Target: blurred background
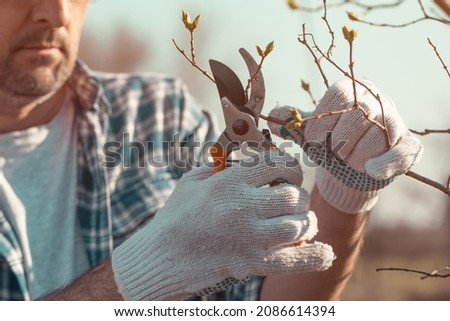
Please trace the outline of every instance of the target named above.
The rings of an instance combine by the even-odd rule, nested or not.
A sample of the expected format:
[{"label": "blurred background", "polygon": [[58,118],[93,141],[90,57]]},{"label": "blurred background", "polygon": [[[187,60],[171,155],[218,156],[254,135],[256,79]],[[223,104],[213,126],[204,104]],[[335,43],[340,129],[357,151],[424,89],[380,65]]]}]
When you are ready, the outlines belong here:
[{"label": "blurred background", "polygon": [[[248,78],[247,69],[237,50],[243,46],[257,57],[256,44],[264,48],[270,41],[275,40],[275,49],[266,59],[263,69],[266,85],[266,101],[263,113],[267,114],[276,105],[291,105],[310,112],[314,107],[310,98],[300,87],[301,79],[307,80],[316,99],[320,99],[326,89],[310,54],[297,40],[304,22],[308,31],[313,33],[320,47],[324,50],[328,47],[330,36],[322,19],[323,11],[291,10],[284,0],[207,1],[191,0],[127,0],[93,0],[88,15],[79,56],[93,69],[111,72],[156,72],[181,77],[202,106],[217,116],[220,127],[224,124],[217,92],[214,84],[191,66],[175,48],[172,39],[189,52],[189,34],[180,19],[181,9],[187,10],[192,19],[201,14],[200,24],[196,31],[196,51],[198,64],[209,71],[208,59],[217,59],[232,67],[245,82]],[[354,11],[365,20],[382,23],[401,24],[423,16],[417,1],[405,1],[399,6],[368,11],[350,3],[328,9],[328,19],[337,37],[332,59],[345,69],[348,65],[348,45],[342,37],[341,29],[345,24],[359,31],[354,47],[355,77],[370,79],[386,94],[393,98],[399,111],[409,128],[417,130],[450,128],[450,80],[427,40],[428,36],[437,47],[445,63],[450,64],[450,26],[428,20],[403,28],[386,28],[370,26],[349,20],[345,11]],[[344,300],[450,300],[450,278],[420,279],[420,275],[401,272],[376,272],[376,268],[398,267],[422,270],[428,272],[450,265],[450,198],[441,192],[407,177],[400,177],[383,192],[379,203],[371,216],[366,244],[358,269],[345,293]],[[437,134],[419,137],[425,146],[424,158],[413,170],[444,185],[450,173],[450,134]],[[325,71],[331,83],[343,77],[341,73],[324,62]],[[427,10],[435,16],[450,18],[431,1],[424,0]],[[313,169],[305,167],[305,186],[311,188],[313,179]],[[306,8],[320,7],[322,0],[297,1]],[[301,155],[300,148],[288,148],[289,153]],[[380,1],[376,4],[397,2],[386,0]],[[359,1],[370,5],[374,1]]]}]

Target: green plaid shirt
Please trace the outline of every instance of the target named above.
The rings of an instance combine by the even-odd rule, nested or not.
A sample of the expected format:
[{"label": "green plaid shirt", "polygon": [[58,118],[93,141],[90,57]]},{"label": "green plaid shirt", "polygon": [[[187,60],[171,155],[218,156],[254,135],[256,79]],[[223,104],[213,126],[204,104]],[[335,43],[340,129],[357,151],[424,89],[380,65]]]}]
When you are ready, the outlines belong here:
[{"label": "green plaid shirt", "polygon": [[[208,114],[200,110],[179,80],[152,74],[135,75],[98,73],[89,70],[79,61],[69,82],[72,90],[76,111],[78,135],[77,154],[77,213],[81,226],[82,236],[90,265],[96,266],[110,256],[112,250],[133,233],[137,227],[150,219],[170,195],[182,174],[201,161],[202,148],[173,148],[172,142],[178,136],[182,147],[194,146],[193,142],[209,142],[216,137],[212,120]],[[11,222],[0,209],[0,300],[29,300],[29,274],[23,259],[21,244]],[[245,300],[255,300],[258,296],[261,282],[261,278],[253,278],[250,282],[233,288],[226,292],[213,295],[210,299]],[[116,166],[100,166],[107,160],[103,148],[107,142],[121,142],[119,151],[123,156],[130,155],[126,162]],[[136,142],[152,147],[143,153],[132,152]],[[166,162],[166,166],[148,166],[149,157],[155,165]],[[180,159],[191,165],[181,167]]]}]

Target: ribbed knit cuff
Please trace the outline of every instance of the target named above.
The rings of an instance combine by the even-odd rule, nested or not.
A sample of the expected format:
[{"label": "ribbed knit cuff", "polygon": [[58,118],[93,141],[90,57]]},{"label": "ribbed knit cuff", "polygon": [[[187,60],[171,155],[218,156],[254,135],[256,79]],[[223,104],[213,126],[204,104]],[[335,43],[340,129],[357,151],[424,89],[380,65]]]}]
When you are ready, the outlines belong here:
[{"label": "ribbed knit cuff", "polygon": [[113,251],[111,261],[115,281],[119,292],[125,300],[181,300],[188,297],[192,294],[183,292],[184,287],[180,279],[180,271],[176,266],[176,260],[168,260],[166,250],[162,249],[158,250],[150,250],[148,246],[148,238],[147,231],[140,230],[130,238]]},{"label": "ribbed knit cuff", "polygon": [[319,191],[323,198],[328,201],[331,205],[343,212],[351,214],[357,214],[370,211],[376,203],[378,199],[378,195],[379,191],[368,191],[366,192],[357,190],[347,186],[322,167],[316,168],[316,183]]}]

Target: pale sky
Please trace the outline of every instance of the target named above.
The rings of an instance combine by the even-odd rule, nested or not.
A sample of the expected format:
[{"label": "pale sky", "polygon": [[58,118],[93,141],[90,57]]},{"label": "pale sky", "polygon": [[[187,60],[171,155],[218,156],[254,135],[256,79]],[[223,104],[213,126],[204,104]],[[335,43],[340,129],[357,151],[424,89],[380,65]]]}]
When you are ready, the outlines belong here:
[{"label": "pale sky", "polygon": [[[323,47],[327,47],[329,34],[321,19],[321,12],[309,13],[294,11],[287,8],[284,0],[207,0],[94,0],[89,11],[85,31],[101,39],[111,38],[118,25],[128,25],[140,39],[152,44],[152,59],[145,62],[142,67],[142,71],[154,71],[175,75],[188,75],[191,92],[205,108],[216,114],[221,126],[223,121],[216,89],[213,84],[188,64],[176,50],[171,39],[175,38],[179,44],[188,49],[188,35],[179,18],[182,8],[193,17],[200,13],[201,21],[197,32],[201,35],[197,46],[199,53],[198,62],[206,68],[208,59],[213,58],[230,65],[245,82],[247,76],[245,66],[238,53],[239,48],[244,47],[256,56],[255,45],[265,46],[270,41],[275,40],[276,49],[267,59],[263,69],[266,85],[266,103],[263,113],[267,113],[278,104],[292,105],[310,111],[313,107],[308,96],[299,89],[300,78],[309,80],[316,98],[321,98],[325,89],[322,80],[307,51],[297,40],[303,22]],[[359,30],[359,34],[355,44],[355,76],[371,80],[386,94],[393,98],[401,115],[409,128],[420,130],[426,128],[442,129],[450,128],[450,80],[427,41],[428,36],[438,48],[445,62],[450,65],[450,27],[433,21],[425,21],[409,27],[399,29],[372,27],[348,20],[344,10],[354,11],[367,20],[397,24],[421,17],[421,12],[416,1],[406,1],[401,7],[374,11],[366,15],[360,8],[349,5],[345,7],[329,9],[329,20],[336,32],[336,45],[333,56],[336,62],[344,68],[348,63],[348,46],[342,39],[341,29],[344,24]],[[372,218],[373,223],[404,224],[416,226],[439,226],[444,213],[444,205],[448,197],[407,177],[400,177],[382,193],[382,197]],[[420,137],[425,147],[424,158],[413,170],[443,183],[450,172],[450,135]],[[331,82],[343,77],[332,68],[326,67],[326,72]],[[307,6],[320,5],[323,1],[313,0],[300,2]],[[306,168],[308,178],[313,175]],[[429,8],[436,10],[430,3]]]}]

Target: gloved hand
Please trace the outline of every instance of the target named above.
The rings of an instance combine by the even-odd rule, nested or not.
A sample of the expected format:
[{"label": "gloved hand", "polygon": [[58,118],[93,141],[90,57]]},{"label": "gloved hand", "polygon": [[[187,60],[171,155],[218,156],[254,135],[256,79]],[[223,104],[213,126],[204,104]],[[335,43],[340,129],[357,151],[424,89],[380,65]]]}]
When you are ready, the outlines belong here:
[{"label": "gloved hand", "polygon": [[[392,148],[388,149],[385,135],[381,129],[366,119],[360,110],[309,120],[302,127],[295,129],[288,129],[284,126],[273,122],[268,124],[273,134],[300,144],[309,157],[320,166],[316,170],[316,184],[321,195],[332,205],[336,208],[347,213],[356,213],[367,212],[375,205],[380,190],[391,182],[395,176],[406,173],[420,158],[423,151],[423,147],[417,138],[413,137],[397,112],[393,101],[382,93],[371,83],[367,81],[363,81],[375,94],[379,94],[383,105],[387,127],[393,144]],[[351,79],[345,78],[337,82],[328,89],[313,114],[319,114],[346,109],[352,107],[354,103],[353,83]],[[382,111],[379,103],[363,85],[356,84],[357,98],[359,103],[368,114],[382,124]],[[293,118],[289,107],[277,107],[270,112],[270,116],[276,119],[288,121]]]},{"label": "gloved hand", "polygon": [[[113,251],[112,266],[119,291],[126,300],[167,300],[184,299],[195,293],[206,294],[225,289],[233,284],[235,280],[242,280],[251,275],[260,276],[285,273],[324,270],[331,266],[334,254],[330,246],[319,242],[293,247],[294,242],[311,239],[317,233],[317,224],[315,214],[309,210],[309,198],[307,192],[301,188],[302,174],[299,164],[289,167],[285,166],[287,159],[292,164],[292,158],[274,151],[268,151],[244,162],[213,175],[213,169],[205,166],[195,169],[184,175],[163,208],[157,213],[153,220]],[[274,179],[287,182],[274,187],[264,187]]]}]

